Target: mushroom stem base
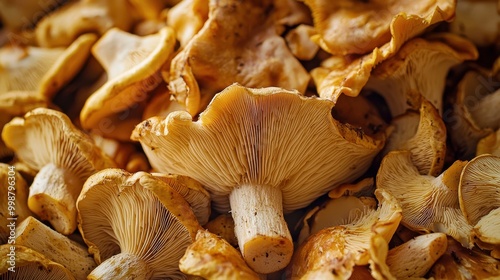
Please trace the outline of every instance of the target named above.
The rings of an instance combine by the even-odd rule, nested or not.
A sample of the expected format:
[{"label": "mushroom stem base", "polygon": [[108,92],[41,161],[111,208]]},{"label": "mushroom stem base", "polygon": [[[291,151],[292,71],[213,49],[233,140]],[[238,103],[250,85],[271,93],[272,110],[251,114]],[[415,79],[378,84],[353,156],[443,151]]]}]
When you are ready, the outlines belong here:
[{"label": "mushroom stem base", "polygon": [[107,280],[114,280],[118,279],[125,280],[145,280],[151,278],[151,271],[145,261],[141,259],[137,256],[133,254],[127,253],[120,253],[109,258],[103,262],[90,273],[86,278],[90,280],[92,279]]},{"label": "mushroom stem base", "polygon": [[271,273],[286,267],[290,260],[293,252],[293,246],[292,239],[283,215],[282,194],[280,189],[276,187],[253,185],[243,185],[234,189],[229,197],[230,201],[232,215],[235,223],[235,233],[243,256],[248,265],[255,271],[259,273]]}]

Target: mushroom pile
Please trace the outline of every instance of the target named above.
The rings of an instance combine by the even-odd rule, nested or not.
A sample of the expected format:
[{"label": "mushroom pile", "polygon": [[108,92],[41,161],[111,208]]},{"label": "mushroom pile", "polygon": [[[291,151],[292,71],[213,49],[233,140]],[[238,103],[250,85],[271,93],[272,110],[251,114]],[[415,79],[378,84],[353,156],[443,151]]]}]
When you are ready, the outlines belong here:
[{"label": "mushroom pile", "polygon": [[492,0],[353,1],[303,0],[85,0],[46,2],[0,0],[0,279],[486,279],[500,279],[500,4]]}]

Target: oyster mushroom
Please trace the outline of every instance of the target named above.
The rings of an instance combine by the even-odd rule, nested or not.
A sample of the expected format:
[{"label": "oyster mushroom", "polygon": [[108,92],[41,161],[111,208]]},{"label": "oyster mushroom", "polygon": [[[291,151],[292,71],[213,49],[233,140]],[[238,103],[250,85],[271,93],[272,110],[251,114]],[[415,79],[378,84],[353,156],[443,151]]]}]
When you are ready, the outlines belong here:
[{"label": "oyster mushroom", "polygon": [[[235,84],[218,94],[195,123],[187,112],[173,112],[166,119],[152,118],[138,125],[131,138],[140,142],[154,169],[163,172],[189,176],[200,182],[210,192],[215,209],[221,212],[230,210],[235,221],[235,231],[243,256],[251,268],[260,273],[274,272],[286,266],[292,254],[293,246],[290,233],[283,217],[283,209],[287,212],[304,207],[335,186],[355,179],[366,171],[376,153],[382,148],[383,140],[377,140],[335,120],[331,115],[332,102],[323,99],[301,97],[297,93],[278,88],[249,89]],[[298,135],[306,137],[301,139]]]},{"label": "oyster mushroom", "polygon": [[33,169],[39,170],[30,188],[28,200],[28,207],[43,220],[48,220],[57,231],[66,235],[72,233],[76,228],[76,212],[75,203],[85,180],[92,174],[101,169],[114,166],[113,161],[106,156],[95,145],[89,137],[73,125],[67,116],[60,112],[44,108],[38,108],[29,112],[22,118],[16,118],[4,126],[2,133],[2,138],[6,145],[15,152],[17,157]]},{"label": "oyster mushroom", "polygon": [[[33,279],[56,280],[75,280],[75,279],[71,272],[62,265],[51,260],[45,256],[29,248],[23,246],[6,244],[7,245],[0,245],[0,252],[1,256],[0,263],[0,278],[5,279]],[[13,258],[8,254],[11,254],[13,246],[15,254]]]},{"label": "oyster mushroom", "polygon": [[143,172],[132,174],[120,169],[107,169],[94,174],[87,180],[77,201],[79,228],[85,242],[89,247],[89,251],[99,265],[89,274],[88,279],[181,279],[186,278],[179,270],[179,261],[187,248],[195,239],[196,233],[201,228],[188,203],[169,185],[147,173]]},{"label": "oyster mushroom", "polygon": [[437,177],[426,175],[421,175],[411,160],[411,153],[407,151],[393,151],[386,155],[383,160],[378,171],[376,181],[377,189],[383,189],[394,195],[401,205],[403,216],[401,223],[405,226],[412,230],[423,233],[436,232],[441,232],[451,236],[460,242],[464,246],[470,248],[473,246],[472,237],[472,227],[467,221],[460,210],[458,189],[459,187],[460,173],[467,162],[457,161],[441,174]]},{"label": "oyster mushroom", "polygon": [[51,260],[61,264],[69,270],[76,279],[84,280],[87,276],[96,266],[95,262],[91,256],[87,253],[87,248],[53,230],[36,219],[32,217],[28,217],[22,222],[17,224],[15,244],[25,246],[38,252],[44,255]]}]

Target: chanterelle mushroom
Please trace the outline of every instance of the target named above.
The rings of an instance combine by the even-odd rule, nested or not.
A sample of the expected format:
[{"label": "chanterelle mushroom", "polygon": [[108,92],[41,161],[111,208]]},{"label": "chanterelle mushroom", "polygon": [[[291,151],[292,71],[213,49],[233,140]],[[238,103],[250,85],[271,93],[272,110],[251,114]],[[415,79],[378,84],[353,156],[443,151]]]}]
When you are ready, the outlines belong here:
[{"label": "chanterelle mushroom", "polygon": [[16,118],[4,126],[2,133],[2,139],[9,148],[15,151],[16,156],[32,168],[39,171],[31,186],[28,201],[28,207],[43,220],[48,220],[57,231],[63,234],[71,234],[76,228],[76,212],[75,203],[85,180],[96,171],[107,167],[111,167],[115,164],[97,148],[89,137],[74,126],[66,115],[60,112],[44,108],[38,108],[29,112],[22,118]]},{"label": "chanterelle mushroom", "polygon": [[99,266],[89,275],[87,279],[181,279],[186,277],[179,271],[179,261],[185,252],[186,248],[195,240],[196,233],[201,227],[198,223],[188,203],[169,185],[147,173],[143,172],[132,174],[120,169],[106,169],[93,175],[86,181],[77,203],[79,223],[79,228],[85,241]]},{"label": "chanterelle mushroom", "polygon": [[230,210],[235,221],[235,231],[243,256],[251,268],[260,273],[269,273],[281,269],[289,262],[293,249],[291,237],[283,216],[283,210],[289,211],[301,208],[339,184],[352,181],[365,172],[375,155],[382,147],[383,141],[372,138],[332,118],[331,111],[333,103],[327,100],[303,97],[294,92],[278,88],[251,89],[235,84],[216,95],[209,106],[200,116],[197,122],[193,122],[191,116],[185,112],[173,112],[166,119],[152,118],[138,125],[132,134],[132,139],[140,141],[153,167],[158,171],[189,176],[197,180],[210,191],[214,207],[221,212]]}]

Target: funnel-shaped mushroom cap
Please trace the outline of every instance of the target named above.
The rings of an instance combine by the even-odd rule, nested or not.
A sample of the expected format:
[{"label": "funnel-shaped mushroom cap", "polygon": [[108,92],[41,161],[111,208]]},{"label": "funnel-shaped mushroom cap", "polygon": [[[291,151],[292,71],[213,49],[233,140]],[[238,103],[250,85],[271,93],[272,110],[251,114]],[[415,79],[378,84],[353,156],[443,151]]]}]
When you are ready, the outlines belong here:
[{"label": "funnel-shaped mushroom cap", "polygon": [[478,141],[476,152],[476,157],[477,155],[486,154],[491,154],[495,156],[500,156],[500,130],[499,128],[496,132],[492,132],[487,136]]},{"label": "funnel-shaped mushroom cap", "polygon": [[261,279],[258,274],[250,269],[245,262],[238,250],[233,247],[226,241],[220,237],[208,231],[200,230],[197,234],[195,242],[189,246],[180,261],[179,266],[184,273],[201,277],[209,280],[214,279],[251,279],[256,280]]},{"label": "funnel-shaped mushroom cap", "polygon": [[314,22],[318,35],[313,38],[323,49],[333,54],[345,55],[354,53],[363,54],[370,52],[377,47],[380,47],[391,40],[391,34],[394,38],[393,26],[396,16],[402,17],[408,22],[420,20],[421,30],[434,23],[452,19],[455,9],[454,1],[444,0],[410,1],[412,0],[396,1],[392,0],[384,1],[353,2],[345,0],[336,1],[320,0],[306,0],[305,2],[311,9],[314,18]]},{"label": "funnel-shaped mushroom cap", "polygon": [[16,118],[6,125],[2,132],[2,138],[6,145],[15,152],[17,157],[24,162],[31,168],[39,170],[30,189],[28,204],[29,208],[43,220],[48,220],[57,231],[64,234],[71,234],[76,228],[76,212],[75,203],[85,180],[92,174],[101,169],[114,166],[112,160],[105,156],[89,137],[74,126],[66,115],[54,110],[42,108],[37,108],[27,113],[24,118]]},{"label": "funnel-shaped mushroom cap", "polygon": [[106,118],[125,110],[135,108],[140,101],[145,101],[148,95],[161,81],[160,69],[167,60],[173,51],[175,40],[175,35],[170,27],[164,27],[158,33],[144,37],[140,37],[114,28],[108,31],[96,44],[91,51],[107,72],[108,81],[88,98],[81,112],[80,119],[82,126],[86,128],[99,128]]},{"label": "funnel-shaped mushroom cap", "polygon": [[336,275],[340,275],[346,277],[341,279],[347,279],[352,272],[353,265],[364,265],[368,264],[370,257],[370,253],[371,239],[374,234],[380,235],[388,243],[396,230],[401,220],[401,209],[397,201],[387,192],[383,190],[376,190],[375,194],[379,202],[378,209],[368,210],[357,218],[348,224],[336,226],[324,229],[315,234],[310,236],[295,252],[292,260],[287,269],[287,277],[294,279],[327,279],[311,277],[320,275],[327,276]]},{"label": "funnel-shaped mushroom cap", "polygon": [[40,46],[47,47],[69,46],[79,35],[86,33],[93,33],[101,35],[111,28],[115,27],[124,30],[128,30],[132,24],[134,19],[131,15],[131,7],[127,0],[115,0],[111,1],[103,0],[81,0],[69,3],[56,11],[43,18],[37,25],[35,31],[37,42]]},{"label": "funnel-shaped mushroom cap", "polygon": [[165,182],[183,196],[186,201],[188,202],[196,216],[200,224],[203,225],[207,223],[210,217],[211,211],[210,195],[203,187],[199,182],[189,177],[177,175],[169,174],[153,173],[152,175],[157,178]]},{"label": "funnel-shaped mushroom cap", "polygon": [[480,221],[482,217],[487,215],[491,211],[500,207],[500,157],[489,155],[481,155],[471,160],[465,167],[461,175],[459,191],[460,199],[460,206],[464,215],[471,225],[475,225]]},{"label": "funnel-shaped mushroom cap", "polygon": [[403,213],[402,224],[413,230],[426,233],[431,232],[441,232],[451,236],[467,247],[473,247],[471,232],[472,227],[466,220],[460,210],[458,192],[460,174],[466,162],[457,161],[438,177],[426,175],[420,175],[418,170],[412,162],[410,152],[406,151],[394,151],[385,156],[378,171],[376,183],[378,189],[383,189],[394,195],[401,205]]},{"label": "funnel-shaped mushroom cap", "polygon": [[28,207],[27,202],[29,189],[25,181],[15,167],[0,162],[0,182],[2,182],[0,189],[0,243],[3,244],[7,243],[11,232],[15,230],[16,225],[28,217],[32,214]]},{"label": "funnel-shaped mushroom cap", "polygon": [[491,257],[479,250],[470,250],[465,248],[456,241],[448,237],[448,245],[445,254],[440,257],[434,265],[428,275],[430,277],[437,279],[455,280],[458,279],[498,279],[500,276],[500,261]]},{"label": "funnel-shaped mushroom cap", "polygon": [[[75,280],[71,272],[62,265],[51,260],[38,252],[23,246],[6,244],[0,246],[0,279],[33,279],[56,280]],[[14,255],[12,258],[12,251]]]},{"label": "funnel-shaped mushroom cap", "polygon": [[187,45],[189,41],[193,38],[203,26],[206,20],[208,19],[209,1],[203,0],[184,0],[170,9],[169,9],[167,17],[167,25],[173,28],[175,31],[177,39],[180,42],[180,46],[183,47]]},{"label": "funnel-shaped mushroom cap", "polygon": [[86,61],[90,53],[90,48],[97,39],[96,35],[88,34],[84,34],[77,39],[67,48],[56,48],[52,49],[27,46],[5,46],[0,49],[0,95],[10,91],[38,91],[41,97],[51,98],[67,83],[77,74]]},{"label": "funnel-shaped mushroom cap", "polygon": [[411,111],[399,116],[392,120],[391,125],[393,129],[381,154],[384,155],[391,151],[398,150],[407,150],[411,152],[411,158],[413,163],[417,168],[421,174],[426,175],[436,176],[440,174],[445,161],[446,151],[446,127],[436,108],[428,100],[422,100],[420,107],[419,114]]},{"label": "funnel-shaped mushroom cap", "polygon": [[178,264],[186,249],[194,241],[197,231],[202,228],[198,223],[188,203],[172,188],[161,180],[154,177],[150,174],[143,172],[132,174],[120,169],[107,169],[94,174],[86,181],[77,203],[80,232],[99,266],[89,275],[89,279],[163,279],[168,278],[177,279],[186,277],[179,271]]},{"label": "funnel-shaped mushroom cap", "polygon": [[25,246],[43,254],[48,258],[63,265],[78,279],[84,280],[89,273],[94,269],[96,265],[94,259],[87,253],[87,248],[50,228],[33,217],[28,217],[22,222],[17,224],[15,244]]},{"label": "funnel-shaped mushroom cap", "polygon": [[203,27],[176,56],[172,61],[170,71],[169,88],[179,103],[183,104],[191,115],[195,115],[204,109],[215,94],[235,82],[239,83],[245,86],[257,88],[275,86],[304,93],[309,80],[309,75],[300,63],[289,50],[284,39],[277,33],[276,12],[274,1],[265,0],[259,1],[247,1],[224,0],[220,1],[210,1],[210,9],[209,16]]},{"label": "funnel-shaped mushroom cap", "polygon": [[[352,181],[366,171],[374,156],[381,148],[383,141],[375,140],[333,119],[331,115],[332,102],[322,99],[302,97],[295,93],[278,88],[249,89],[238,85],[232,85],[217,95],[195,123],[187,112],[173,112],[166,119],[151,118],[136,127],[131,139],[140,141],[153,167],[158,171],[189,176],[199,181],[211,194],[215,208],[222,212],[231,209],[235,224],[240,247],[247,262],[253,262],[262,267],[260,271],[250,264],[253,269],[262,274],[264,267],[281,266],[277,261],[270,262],[275,257],[280,257],[281,265],[287,265],[286,256],[290,256],[292,249],[291,239],[282,212],[301,208],[339,184]],[[267,250],[275,252],[276,256],[265,258]],[[276,246],[287,252],[276,253],[272,248]],[[254,262],[252,254],[258,254]]]},{"label": "funnel-shaped mushroom cap", "polygon": [[434,264],[446,251],[448,242],[446,234],[440,233],[431,233],[429,234],[421,235],[389,250],[386,261],[392,274],[398,279],[413,277],[424,277]]}]

